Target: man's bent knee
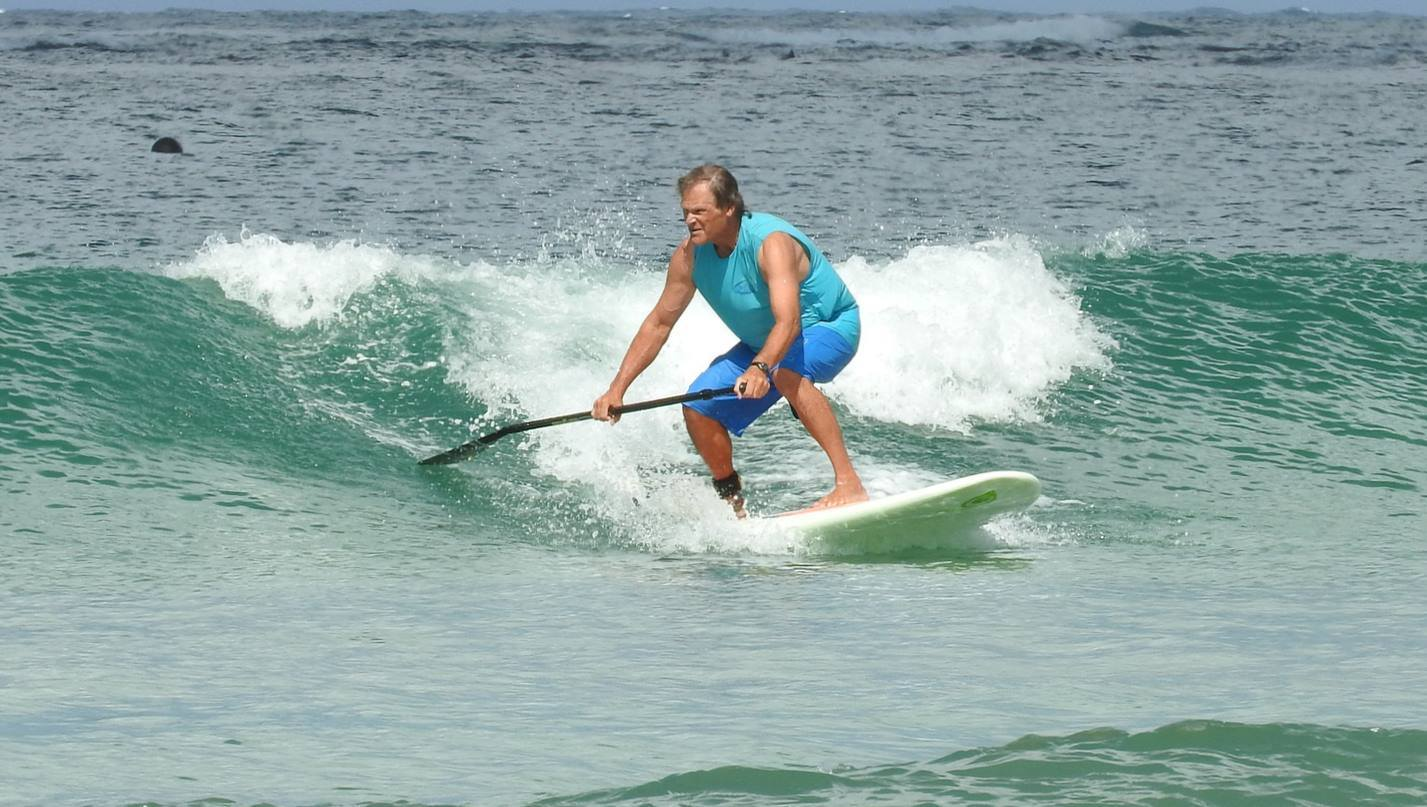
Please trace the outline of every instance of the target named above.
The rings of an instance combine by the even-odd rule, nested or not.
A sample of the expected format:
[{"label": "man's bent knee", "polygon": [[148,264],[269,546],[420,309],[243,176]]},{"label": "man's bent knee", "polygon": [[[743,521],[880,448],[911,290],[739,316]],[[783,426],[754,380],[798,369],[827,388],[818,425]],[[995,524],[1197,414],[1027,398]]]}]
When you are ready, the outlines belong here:
[{"label": "man's bent knee", "polygon": [[793,370],[780,368],[773,372],[773,384],[784,398],[791,399],[796,396],[800,387],[808,379]]}]

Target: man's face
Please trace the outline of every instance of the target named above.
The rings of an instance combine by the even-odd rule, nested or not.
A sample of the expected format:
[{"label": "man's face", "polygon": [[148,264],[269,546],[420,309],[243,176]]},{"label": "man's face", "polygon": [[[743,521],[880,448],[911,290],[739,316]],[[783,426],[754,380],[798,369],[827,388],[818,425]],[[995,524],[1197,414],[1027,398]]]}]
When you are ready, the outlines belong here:
[{"label": "man's face", "polygon": [[734,217],[734,208],[720,209],[706,181],[689,186],[682,197],[682,208],[685,222],[690,234],[690,240],[696,245],[701,245],[717,239],[732,225]]}]

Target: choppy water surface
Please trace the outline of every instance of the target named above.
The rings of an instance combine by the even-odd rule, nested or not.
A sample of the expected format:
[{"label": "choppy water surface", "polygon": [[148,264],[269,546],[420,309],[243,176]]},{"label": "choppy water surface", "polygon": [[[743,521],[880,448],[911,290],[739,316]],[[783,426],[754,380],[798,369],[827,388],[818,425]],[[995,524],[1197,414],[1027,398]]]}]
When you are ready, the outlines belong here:
[{"label": "choppy water surface", "polygon": [[[1427,260],[1423,251],[1427,24],[1420,18],[1302,16],[1022,17],[964,12],[919,16],[642,12],[620,15],[63,14],[13,11],[0,16],[0,171],[11,216],[0,238],[0,804],[368,803],[609,804],[1256,802],[1420,804],[1427,799],[1423,486],[1427,476]],[[659,287],[664,259],[681,234],[672,179],[706,159],[733,167],[752,206],[785,215],[824,245],[862,304],[866,331],[859,357],[829,389],[868,487],[881,494],[992,468],[1026,469],[1043,479],[1046,497],[1026,515],[993,525],[984,550],[830,558],[724,512],[670,410],[528,433],[456,468],[419,468],[415,460],[510,421],[583,409],[602,390]],[[780,408],[737,445],[755,510],[774,513],[815,499],[829,482],[820,452]],[[631,395],[677,393],[729,337],[699,303]],[[149,153],[159,135],[182,140],[185,155]]]}]

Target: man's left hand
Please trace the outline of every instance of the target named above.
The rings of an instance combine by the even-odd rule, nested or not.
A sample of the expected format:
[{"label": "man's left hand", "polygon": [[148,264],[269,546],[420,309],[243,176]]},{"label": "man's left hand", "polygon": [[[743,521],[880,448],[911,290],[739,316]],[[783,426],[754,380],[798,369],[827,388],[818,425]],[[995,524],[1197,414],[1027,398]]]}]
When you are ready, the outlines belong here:
[{"label": "man's left hand", "polygon": [[767,394],[772,386],[769,376],[760,368],[751,366],[740,376],[734,385],[736,393],[739,398],[752,399],[760,398]]}]

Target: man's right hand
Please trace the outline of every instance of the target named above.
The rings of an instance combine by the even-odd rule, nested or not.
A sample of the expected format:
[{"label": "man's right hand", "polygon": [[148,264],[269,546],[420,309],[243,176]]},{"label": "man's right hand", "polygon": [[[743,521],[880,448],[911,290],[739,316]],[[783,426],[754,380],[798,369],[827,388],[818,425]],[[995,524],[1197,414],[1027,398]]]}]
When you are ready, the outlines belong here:
[{"label": "man's right hand", "polygon": [[611,409],[617,409],[623,405],[623,394],[610,389],[594,401],[591,411],[592,417],[597,420],[606,421],[612,424],[619,420],[619,414],[611,411]]}]

